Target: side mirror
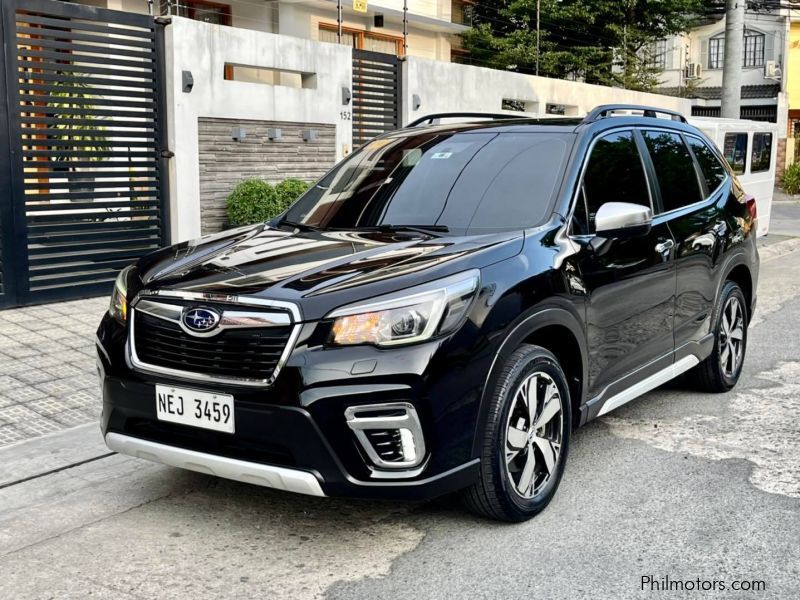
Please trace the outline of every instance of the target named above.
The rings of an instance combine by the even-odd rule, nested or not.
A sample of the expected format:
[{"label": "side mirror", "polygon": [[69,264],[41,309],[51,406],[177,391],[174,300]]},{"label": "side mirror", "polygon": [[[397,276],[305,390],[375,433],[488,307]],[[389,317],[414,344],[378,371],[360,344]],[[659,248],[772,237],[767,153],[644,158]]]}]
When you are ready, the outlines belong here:
[{"label": "side mirror", "polygon": [[595,216],[595,228],[596,236],[607,238],[631,238],[645,235],[649,233],[652,223],[652,212],[650,208],[642,205],[622,202],[607,202],[600,206]]}]

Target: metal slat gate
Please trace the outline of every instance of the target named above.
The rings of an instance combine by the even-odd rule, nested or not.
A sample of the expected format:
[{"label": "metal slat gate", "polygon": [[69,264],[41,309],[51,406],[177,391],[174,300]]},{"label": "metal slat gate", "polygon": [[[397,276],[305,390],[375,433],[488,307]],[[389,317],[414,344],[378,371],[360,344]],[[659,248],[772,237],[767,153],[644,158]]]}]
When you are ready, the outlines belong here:
[{"label": "metal slat gate", "polygon": [[397,129],[400,125],[401,69],[401,59],[389,54],[353,49],[353,146],[358,147],[379,134]]},{"label": "metal slat gate", "polygon": [[2,29],[0,33],[5,70],[0,77],[0,130],[3,138],[0,153],[0,307],[95,295],[108,292],[119,269],[142,255],[168,242],[166,164],[160,150],[165,147],[163,29],[152,17],[48,0],[2,0]]}]

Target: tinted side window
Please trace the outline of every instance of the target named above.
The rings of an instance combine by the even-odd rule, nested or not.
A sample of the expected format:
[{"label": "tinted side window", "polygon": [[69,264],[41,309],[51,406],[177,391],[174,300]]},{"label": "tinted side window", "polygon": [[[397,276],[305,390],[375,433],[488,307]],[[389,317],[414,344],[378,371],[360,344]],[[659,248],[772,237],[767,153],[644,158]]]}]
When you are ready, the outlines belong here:
[{"label": "tinted side window", "polygon": [[725,158],[733,170],[735,174],[739,175],[744,173],[746,169],[747,137],[747,133],[726,133],[724,140],[723,153]]},{"label": "tinted side window", "polygon": [[622,131],[609,134],[599,139],[595,144],[590,155],[579,193],[578,202],[575,212],[574,233],[593,233],[595,215],[602,204],[609,202],[625,202],[650,206],[648,186],[638,149],[631,131]]},{"label": "tinted side window", "polygon": [[707,143],[697,138],[687,136],[687,140],[697,160],[706,183],[709,193],[713,192],[724,180],[726,176],[726,171],[724,167]]},{"label": "tinted side window", "polygon": [[772,133],[754,133],[751,156],[751,173],[767,171],[770,169],[772,140]]},{"label": "tinted side window", "polygon": [[660,189],[664,211],[666,212],[701,201],[703,197],[696,173],[693,160],[680,135],[675,133],[655,131],[643,131],[644,138],[652,159]]}]

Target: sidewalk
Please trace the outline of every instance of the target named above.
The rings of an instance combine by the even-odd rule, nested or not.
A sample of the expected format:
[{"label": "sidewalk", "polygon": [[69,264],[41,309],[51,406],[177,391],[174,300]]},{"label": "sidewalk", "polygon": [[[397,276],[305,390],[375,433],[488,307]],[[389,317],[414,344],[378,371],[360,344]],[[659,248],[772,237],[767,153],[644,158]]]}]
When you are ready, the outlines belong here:
[{"label": "sidewalk", "polygon": [[95,364],[95,331],[108,304],[107,297],[97,298],[0,311],[0,447],[9,444],[97,420],[101,410]]}]

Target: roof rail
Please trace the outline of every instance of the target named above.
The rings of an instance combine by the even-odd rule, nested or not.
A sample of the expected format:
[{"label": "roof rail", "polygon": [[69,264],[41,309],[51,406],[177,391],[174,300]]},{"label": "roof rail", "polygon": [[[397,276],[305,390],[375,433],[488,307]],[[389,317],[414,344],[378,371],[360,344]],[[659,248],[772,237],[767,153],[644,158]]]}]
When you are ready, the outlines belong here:
[{"label": "roof rail", "polygon": [[609,117],[613,113],[617,111],[630,110],[642,111],[644,117],[657,118],[658,114],[670,115],[671,120],[687,123],[686,118],[680,113],[676,111],[649,106],[639,105],[617,104],[600,105],[590,111],[584,119],[584,123],[593,122],[603,118]]},{"label": "roof rail", "polygon": [[443,118],[482,118],[492,120],[502,120],[515,119],[530,118],[530,116],[524,115],[516,116],[518,115],[491,113],[469,112],[449,112],[447,113],[436,113],[427,115],[416,120],[405,126],[407,128],[411,128],[426,124],[431,124]]}]

